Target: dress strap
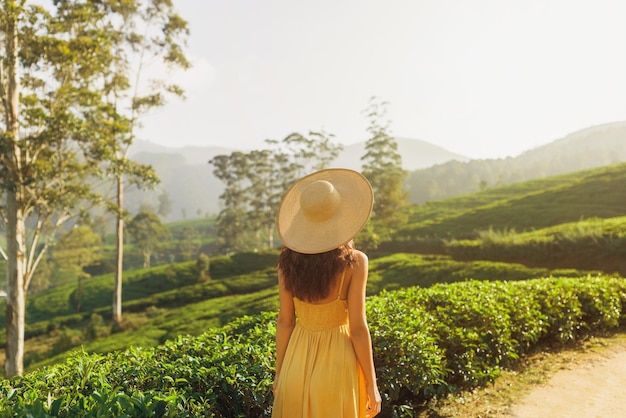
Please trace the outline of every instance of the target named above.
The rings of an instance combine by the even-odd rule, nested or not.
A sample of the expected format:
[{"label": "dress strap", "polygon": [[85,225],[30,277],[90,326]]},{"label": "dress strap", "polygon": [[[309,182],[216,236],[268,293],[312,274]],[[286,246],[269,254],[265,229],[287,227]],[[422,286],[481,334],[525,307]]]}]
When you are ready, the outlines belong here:
[{"label": "dress strap", "polygon": [[345,272],[345,267],[342,273],[340,284],[339,290],[338,294],[337,299],[339,299],[341,298],[341,294],[344,280]]}]

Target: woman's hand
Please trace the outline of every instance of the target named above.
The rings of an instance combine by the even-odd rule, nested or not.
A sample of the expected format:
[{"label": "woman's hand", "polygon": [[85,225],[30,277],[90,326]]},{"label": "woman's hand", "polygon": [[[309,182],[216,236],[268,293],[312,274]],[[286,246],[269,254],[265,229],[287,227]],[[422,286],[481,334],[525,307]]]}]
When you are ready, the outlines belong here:
[{"label": "woman's hand", "polygon": [[368,387],[367,391],[368,397],[368,401],[366,411],[366,417],[373,417],[379,414],[381,410],[382,400],[377,386],[375,385],[372,387]]}]

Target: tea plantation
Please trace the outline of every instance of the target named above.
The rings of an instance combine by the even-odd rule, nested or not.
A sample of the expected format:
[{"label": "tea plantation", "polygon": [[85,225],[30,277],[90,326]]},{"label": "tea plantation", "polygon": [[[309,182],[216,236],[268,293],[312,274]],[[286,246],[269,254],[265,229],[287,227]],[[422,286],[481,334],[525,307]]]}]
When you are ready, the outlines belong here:
[{"label": "tea plantation", "polygon": [[[493,381],[501,370],[539,344],[562,344],[595,333],[613,331],[626,322],[626,282],[621,278],[597,276],[580,278],[547,278],[512,282],[498,281],[470,281],[382,292],[367,302],[377,370],[388,416],[406,416],[423,401],[433,396],[471,388]],[[0,390],[0,416],[71,417],[127,416],[132,417],[254,417],[269,416],[272,400],[272,391],[275,314],[268,312],[253,316],[246,316],[196,337],[182,336],[153,348],[132,348],[103,355],[77,352],[65,362],[34,371],[21,378],[3,381]]]},{"label": "tea plantation", "polygon": [[[558,347],[598,334],[610,334],[626,327],[626,192],[626,164],[619,165],[503,187],[408,208],[408,223],[370,254],[367,310],[380,389],[384,398],[383,417],[411,417],[430,399],[492,383],[502,370],[514,366],[519,358],[546,347]],[[194,260],[124,272],[124,324],[112,325],[110,318],[110,300],[114,281],[111,273],[85,279],[80,293],[71,281],[29,296],[27,308],[25,376],[0,382],[0,417],[263,417],[271,414],[275,323],[278,304],[275,264],[278,251],[270,251],[210,257],[210,277],[199,277]],[[0,321],[4,321],[4,310],[0,308]]]}]

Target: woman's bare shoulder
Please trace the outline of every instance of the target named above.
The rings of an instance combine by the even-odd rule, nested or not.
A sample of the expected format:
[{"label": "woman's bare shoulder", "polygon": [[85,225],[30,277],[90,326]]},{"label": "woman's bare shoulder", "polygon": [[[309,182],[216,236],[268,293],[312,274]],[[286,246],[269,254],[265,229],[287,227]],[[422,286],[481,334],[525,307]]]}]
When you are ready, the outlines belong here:
[{"label": "woman's bare shoulder", "polygon": [[352,251],[355,259],[358,263],[363,262],[367,263],[368,261],[368,257],[364,252],[360,250],[355,249]]},{"label": "woman's bare shoulder", "polygon": [[352,271],[356,274],[362,276],[368,269],[368,256],[363,252],[359,250],[353,249],[353,255],[355,262],[352,266]]}]

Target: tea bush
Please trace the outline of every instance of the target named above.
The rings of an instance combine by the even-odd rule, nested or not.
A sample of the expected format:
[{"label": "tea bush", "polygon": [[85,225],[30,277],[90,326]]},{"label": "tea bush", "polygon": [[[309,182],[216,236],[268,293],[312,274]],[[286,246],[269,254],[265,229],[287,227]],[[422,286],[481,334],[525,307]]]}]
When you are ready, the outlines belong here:
[{"label": "tea bush", "polygon": [[[623,278],[590,276],[582,278],[550,278],[509,282],[470,281],[383,292],[368,299],[367,309],[380,388],[384,399],[382,417],[410,416],[426,399],[455,391],[468,390],[494,380],[502,369],[512,364],[539,344],[558,346],[598,332],[608,332],[626,324],[626,282]],[[20,378],[0,382],[0,416],[70,417],[78,416],[188,417],[195,416],[216,417],[269,416],[271,411],[274,358],[275,313],[267,312],[254,316],[246,316],[196,337],[182,336],[153,348],[132,348],[103,355],[78,352],[65,362],[37,370]]]},{"label": "tea bush", "polygon": [[536,266],[552,266],[567,265],[573,268],[601,270],[610,273],[621,270],[619,263],[611,263],[606,260],[622,260],[626,258],[626,216],[604,219],[596,218],[562,224],[532,231],[517,233],[513,231],[499,231],[492,229],[485,231],[479,231],[477,239],[469,240],[450,240],[445,242],[447,253],[457,260],[474,260],[478,259],[498,261],[518,262]]}]

